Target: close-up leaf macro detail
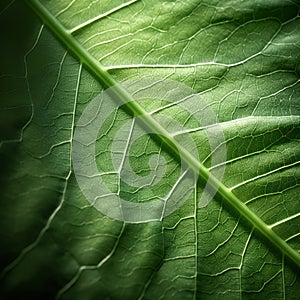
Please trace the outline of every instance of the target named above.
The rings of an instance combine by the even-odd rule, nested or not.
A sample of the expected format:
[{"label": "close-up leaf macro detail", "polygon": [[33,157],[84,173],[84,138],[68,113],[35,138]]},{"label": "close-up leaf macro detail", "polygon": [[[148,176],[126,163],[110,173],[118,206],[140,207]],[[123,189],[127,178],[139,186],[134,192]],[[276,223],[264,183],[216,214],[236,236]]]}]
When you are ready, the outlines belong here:
[{"label": "close-up leaf macro detail", "polygon": [[187,0],[93,0],[2,0],[0,6],[1,42],[0,73],[0,184],[1,192],[0,227],[0,299],[123,300],[146,299],[299,299],[300,289],[300,2],[296,0]]}]

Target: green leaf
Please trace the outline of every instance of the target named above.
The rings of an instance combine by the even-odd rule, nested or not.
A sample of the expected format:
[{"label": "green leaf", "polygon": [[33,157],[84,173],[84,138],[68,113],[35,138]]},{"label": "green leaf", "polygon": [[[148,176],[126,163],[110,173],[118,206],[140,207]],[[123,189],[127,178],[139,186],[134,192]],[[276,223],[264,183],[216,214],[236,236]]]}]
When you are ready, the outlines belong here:
[{"label": "green leaf", "polygon": [[[8,299],[16,297],[62,299],[182,299],[199,298],[210,299],[297,298],[299,255],[299,94],[299,3],[287,1],[226,2],[190,1],[186,3],[169,1],[133,1],[118,1],[103,3],[99,1],[27,1],[45,23],[46,28],[19,2],[4,2],[0,7],[4,41],[1,62],[1,94],[4,100],[1,105],[1,186],[2,192],[1,229],[1,298]],[[80,117],[96,96],[106,87],[110,87],[115,96],[126,103],[126,109],[116,107],[112,114],[103,116],[106,120],[97,137],[95,150],[97,166],[103,171],[103,180],[112,192],[119,191],[123,199],[138,203],[160,198],[177,186],[180,167],[178,156],[201,178],[192,188],[190,197],[171,213],[160,220],[139,224],[124,223],[110,218],[96,209],[79,186],[72,168],[73,138]],[[148,99],[140,100],[117,83],[130,79],[137,82],[144,76],[150,78],[175,80],[196,91],[215,115],[222,131],[227,151],[226,166],[222,182],[210,175],[226,163],[214,164],[213,155],[221,146],[211,149],[210,136],[196,120],[197,111],[201,110],[201,101],[193,105],[195,112],[191,114],[182,107]],[[166,163],[166,175],[153,185],[130,186],[111,171],[115,163],[110,157],[112,152],[126,150],[112,146],[121,127],[141,115],[148,129],[159,135],[148,134],[138,139],[128,154],[130,166],[141,178],[151,177],[153,169],[158,171],[163,156]],[[199,153],[201,164],[189,152],[191,147],[179,141],[184,134],[168,134],[153,112],[176,120],[191,136]],[[207,179],[218,192],[206,207],[198,207],[199,198],[206,190]],[[109,99],[111,107],[117,103]],[[186,191],[174,189],[177,194]]]}]

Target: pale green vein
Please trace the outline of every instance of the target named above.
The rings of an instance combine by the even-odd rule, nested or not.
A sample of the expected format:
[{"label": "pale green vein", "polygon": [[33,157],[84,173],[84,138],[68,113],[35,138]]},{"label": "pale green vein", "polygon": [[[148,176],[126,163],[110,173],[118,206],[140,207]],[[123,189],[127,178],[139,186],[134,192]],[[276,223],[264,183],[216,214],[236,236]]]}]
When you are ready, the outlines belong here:
[{"label": "pale green vein", "polygon": [[294,219],[300,217],[300,213],[297,213],[297,214],[290,216],[284,219],[270,225],[268,226],[271,228],[273,228],[284,223]]},{"label": "pale green vein", "polygon": [[299,165],[300,162],[298,161],[291,164],[285,165],[278,168],[257,176],[253,177],[238,184],[229,188],[227,188],[231,191],[240,187],[246,184],[262,178],[273,174],[280,171],[288,169],[297,165]]},{"label": "pale green vein", "polygon": [[69,30],[69,33],[74,33],[74,32],[79,30],[103,18],[108,16],[117,11],[138,1],[139,0],[131,0],[116,7],[110,10],[109,11],[99,15],[78,25],[73,28]]},{"label": "pale green vein", "polygon": [[242,252],[241,255],[241,259],[239,267],[239,272],[240,294],[240,299],[242,299],[242,288],[243,284],[242,279],[242,269],[244,262],[245,255],[249,245],[253,232],[254,228],[252,227],[251,231],[248,237]]},{"label": "pale green vein", "polygon": [[88,265],[80,266],[80,267],[77,272],[68,283],[63,286],[58,292],[56,295],[55,300],[57,300],[61,298],[63,294],[65,294],[79,279],[81,275],[84,271],[99,269],[103,265],[113,256],[116,251],[117,247],[119,244],[120,240],[125,228],[125,223],[123,223],[120,231],[116,238],[115,242],[110,252],[102,259],[101,259],[99,263],[95,265]]},{"label": "pale green vein", "polygon": [[28,4],[53,32],[78,58],[97,78],[105,87],[110,87],[117,98],[127,103],[127,107],[133,114],[142,116],[145,125],[154,132],[158,133],[158,136],[173,153],[181,153],[181,157],[191,169],[202,178],[205,182],[209,182],[212,188],[217,191],[219,195],[233,207],[283,253],[293,261],[300,267],[300,255],[275,233],[255,214],[223,184],[211,175],[210,171],[206,168],[184,148],[176,142],[166,130],[159,124],[136,102],[135,102],[131,96],[105,69],[70,33],[38,0],[26,0]]}]

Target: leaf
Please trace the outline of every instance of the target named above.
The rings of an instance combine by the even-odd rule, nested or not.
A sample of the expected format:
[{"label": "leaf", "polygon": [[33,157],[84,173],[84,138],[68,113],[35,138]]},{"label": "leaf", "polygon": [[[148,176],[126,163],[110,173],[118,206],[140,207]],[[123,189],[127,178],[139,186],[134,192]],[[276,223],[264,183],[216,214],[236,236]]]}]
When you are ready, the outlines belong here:
[{"label": "leaf", "polygon": [[[224,3],[193,1],[187,3],[154,1],[103,2],[71,1],[41,1],[47,7],[48,31],[20,2],[1,3],[1,18],[4,40],[1,64],[1,93],[4,100],[1,105],[1,187],[2,191],[1,232],[1,261],[3,269],[1,280],[1,295],[3,299],[20,298],[105,299],[201,299],[270,298],[295,299],[299,288],[298,267],[276,248],[276,243],[285,240],[280,249],[299,250],[299,119],[299,3],[286,1],[228,2]],[[75,126],[86,107],[105,87],[131,79],[137,80],[144,76],[155,78],[171,78],[197,91],[216,115],[223,132],[227,151],[226,169],[218,195],[203,208],[196,207],[205,184],[198,182],[191,195],[180,207],[162,220],[140,224],[129,224],[114,220],[96,210],[81,191],[72,168],[72,149]],[[133,170],[144,177],[151,174],[151,155],[165,156],[167,176],[153,187],[133,188],[107,174],[114,163],[110,160],[111,142],[121,127],[132,119],[127,110],[118,109],[106,122],[97,139],[96,154],[98,166],[106,172],[105,181],[112,190],[121,188],[124,198],[133,201],[145,201],[161,195],[176,183],[180,168],[168,137],[163,145],[150,134],[139,140],[128,157]],[[161,115],[174,118],[188,130],[198,148],[203,170],[211,172],[215,169],[209,142],[193,116],[178,106],[168,107],[162,100],[159,104],[148,99],[127,104],[137,115],[163,108]],[[276,239],[271,245],[254,227],[257,216],[261,225]],[[235,198],[234,208],[243,202],[242,218],[227,202]],[[119,98],[132,97],[126,90],[117,88]],[[252,226],[244,220],[249,208],[253,214]],[[50,30],[64,36],[64,43],[58,42]],[[291,254],[296,262],[298,254],[292,250]],[[66,45],[70,49],[74,56],[65,49]],[[38,7],[38,1],[29,1]]]}]

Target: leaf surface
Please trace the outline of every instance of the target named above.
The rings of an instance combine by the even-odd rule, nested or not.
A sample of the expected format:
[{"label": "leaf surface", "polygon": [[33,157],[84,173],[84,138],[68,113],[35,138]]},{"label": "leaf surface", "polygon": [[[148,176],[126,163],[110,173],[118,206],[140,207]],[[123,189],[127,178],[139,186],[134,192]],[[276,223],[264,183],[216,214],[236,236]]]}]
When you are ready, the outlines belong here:
[{"label": "leaf surface", "polygon": [[[89,299],[211,299],[296,298],[299,287],[298,268],[262,236],[218,195],[204,208],[196,207],[204,185],[198,182],[190,197],[182,206],[162,220],[143,224],[128,224],[113,220],[96,210],[87,200],[78,186],[72,167],[72,145],[75,126],[85,108],[110,82],[103,81],[73,55],[19,2],[4,2],[1,6],[1,21],[3,25],[5,41],[1,61],[1,121],[1,184],[2,190],[1,231],[2,297],[7,299],[22,293],[26,298]],[[41,1],[47,9],[96,60],[111,77],[120,82],[143,77],[168,78],[181,82],[197,91],[215,113],[224,134],[227,152],[227,158],[223,184],[293,249],[299,250],[299,42],[299,3],[287,1],[224,2],[189,1],[185,3],[169,1],[118,1],[103,3],[99,1]],[[165,157],[168,175],[152,187],[146,184],[137,188],[121,183],[110,172],[114,162],[110,159],[111,143],[120,128],[133,117],[120,108],[107,122],[96,142],[96,161],[105,172],[105,181],[112,190],[121,188],[122,196],[131,201],[147,201],[176,186],[179,169],[178,162],[171,153],[150,136],[144,136],[128,154],[132,170],[145,177],[151,174],[150,158],[154,154]],[[188,114],[177,106],[169,107],[163,102],[158,105],[147,99],[139,104],[148,112],[160,109],[164,115],[173,117],[189,131],[197,146],[201,160],[210,171],[219,168],[211,162],[211,150],[205,134]]]}]

